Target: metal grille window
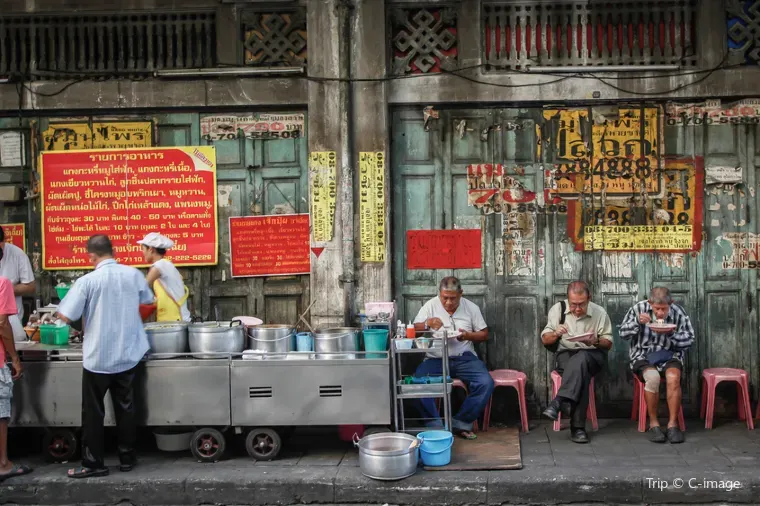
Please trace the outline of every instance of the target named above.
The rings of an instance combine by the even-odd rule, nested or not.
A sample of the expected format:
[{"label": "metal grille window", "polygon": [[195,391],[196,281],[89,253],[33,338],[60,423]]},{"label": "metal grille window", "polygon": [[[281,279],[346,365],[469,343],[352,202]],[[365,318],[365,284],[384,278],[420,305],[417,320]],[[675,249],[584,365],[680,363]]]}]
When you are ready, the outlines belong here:
[{"label": "metal grille window", "polygon": [[38,72],[41,77],[47,73],[112,72],[148,71],[159,69],[210,67],[216,64],[215,12],[171,13],[147,13],[80,15],[45,15],[0,17],[0,74]]},{"label": "metal grille window", "polygon": [[527,66],[634,65],[645,67],[649,65],[678,64],[687,67],[696,65],[694,43],[696,0],[672,1],[608,2],[603,3],[577,2],[554,2],[548,3],[522,1],[506,3],[484,3],[483,27],[485,58],[487,64],[508,69],[521,69]]}]

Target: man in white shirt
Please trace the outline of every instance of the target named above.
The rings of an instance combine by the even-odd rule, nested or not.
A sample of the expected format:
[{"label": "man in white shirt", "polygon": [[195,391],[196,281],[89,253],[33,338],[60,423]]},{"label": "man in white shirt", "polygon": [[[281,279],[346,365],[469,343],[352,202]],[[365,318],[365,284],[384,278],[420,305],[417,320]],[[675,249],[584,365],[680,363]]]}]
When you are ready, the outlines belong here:
[{"label": "man in white shirt", "polygon": [[13,330],[14,342],[25,341],[27,337],[22,322],[24,315],[22,296],[33,296],[36,291],[36,283],[34,273],[28,257],[19,247],[5,242],[5,234],[1,226],[0,229],[0,276],[8,278],[12,282],[18,313],[9,317],[9,321]]},{"label": "man in white shirt", "polygon": [[[434,331],[445,329],[449,335],[457,336],[448,340],[449,370],[451,378],[460,379],[468,388],[469,394],[452,421],[452,432],[466,439],[475,439],[476,435],[472,431],[473,423],[483,412],[493,392],[494,382],[485,364],[477,358],[473,343],[488,341],[488,328],[479,308],[472,302],[462,297],[463,291],[460,281],[454,277],[445,277],[439,285],[439,296],[428,301],[420,310],[414,321],[416,331],[421,332],[432,329]],[[415,377],[442,376],[441,349],[442,343],[436,342],[424,361],[416,370]],[[433,399],[423,399],[417,402],[417,407],[425,419],[430,420],[427,425],[433,427],[442,425],[439,414]]]}]

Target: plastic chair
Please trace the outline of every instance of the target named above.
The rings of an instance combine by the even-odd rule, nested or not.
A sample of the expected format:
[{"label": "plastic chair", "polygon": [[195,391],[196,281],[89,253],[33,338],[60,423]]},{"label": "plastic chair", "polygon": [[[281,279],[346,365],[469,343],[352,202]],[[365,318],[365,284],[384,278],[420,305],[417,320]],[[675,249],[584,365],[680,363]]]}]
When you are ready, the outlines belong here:
[{"label": "plastic chair", "polygon": [[[598,431],[598,422],[595,404],[595,389],[594,378],[592,377],[589,386],[589,402],[586,416],[591,420],[593,429],[594,431]],[[553,391],[552,397],[555,398],[561,386],[562,379],[560,375],[557,371],[552,371],[551,376],[553,384],[552,393]],[[561,425],[561,412],[553,425],[553,431],[560,431]]]},{"label": "plastic chair", "polygon": [[739,420],[746,420],[748,430],[754,430],[754,425],[749,397],[748,378],[748,373],[742,369],[722,368],[710,368],[704,370],[702,374],[702,399],[700,413],[700,418],[705,419],[705,429],[712,429],[712,425],[714,413],[715,397],[715,390],[718,383],[725,381],[732,381],[737,383],[737,397]]},{"label": "plastic chair", "polygon": [[[469,395],[469,391],[467,387],[461,380],[457,379],[453,379],[452,388],[452,393],[454,388],[462,388],[465,392],[466,395]],[[473,422],[473,432],[479,432],[479,427],[477,420]],[[437,409],[441,410],[440,409],[441,398],[437,398],[436,403]]]},{"label": "plastic chair", "polygon": [[[638,432],[646,432],[647,427],[648,415],[645,395],[644,390],[645,384],[639,379],[638,375],[634,374],[634,395],[631,419],[634,420],[638,420]],[[682,406],[681,406],[678,417],[679,427],[682,432],[686,430]]]},{"label": "plastic chair", "polygon": [[[502,369],[489,372],[494,382],[495,388],[502,387],[512,387],[516,389],[518,396],[520,414],[522,427],[522,431],[525,433],[529,432],[528,418],[525,389],[527,382],[527,376],[522,372],[514,370]],[[490,423],[493,395],[492,395],[487,404],[484,412],[483,427],[484,432],[488,430]]]}]

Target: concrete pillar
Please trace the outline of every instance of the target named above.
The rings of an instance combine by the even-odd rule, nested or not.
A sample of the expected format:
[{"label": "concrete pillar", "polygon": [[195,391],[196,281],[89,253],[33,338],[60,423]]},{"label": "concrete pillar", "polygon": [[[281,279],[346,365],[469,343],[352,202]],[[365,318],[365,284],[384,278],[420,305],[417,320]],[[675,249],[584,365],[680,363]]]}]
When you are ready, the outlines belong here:
[{"label": "concrete pillar", "polygon": [[[308,152],[335,151],[337,155],[337,172],[338,188],[332,238],[331,242],[318,244],[326,247],[319,257],[312,255],[311,282],[311,294],[314,303],[311,309],[311,322],[313,327],[342,326],[349,323],[348,318],[353,299],[354,286],[353,257],[353,161],[350,155],[349,123],[350,103],[347,83],[335,80],[311,80],[308,86]],[[320,78],[336,79],[348,77],[348,40],[347,23],[349,9],[344,0],[318,0],[308,2],[307,24],[309,49],[308,74]]]},{"label": "concrete pillar", "polygon": [[[386,82],[354,82],[352,86],[353,114],[351,123],[354,137],[355,155],[354,163],[358,164],[358,157],[360,152],[384,152],[386,161],[385,184],[386,206],[386,251],[384,263],[362,263],[360,259],[360,232],[358,180],[354,191],[355,211],[355,257],[358,267],[358,283],[355,309],[361,311],[365,302],[392,300],[392,277],[389,197],[391,193],[389,112],[387,102]],[[351,57],[352,79],[368,79],[381,78],[386,75],[387,57],[385,0],[355,0],[354,9],[351,21]]]}]

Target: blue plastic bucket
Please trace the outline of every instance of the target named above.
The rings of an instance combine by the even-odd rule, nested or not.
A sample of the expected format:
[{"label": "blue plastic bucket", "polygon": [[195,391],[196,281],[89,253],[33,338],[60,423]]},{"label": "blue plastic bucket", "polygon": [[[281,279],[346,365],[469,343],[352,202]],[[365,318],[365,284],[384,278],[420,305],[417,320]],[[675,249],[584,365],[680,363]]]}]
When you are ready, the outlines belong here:
[{"label": "blue plastic bucket", "polygon": [[305,332],[303,333],[298,333],[296,336],[297,341],[296,346],[296,350],[299,352],[308,352],[313,351],[313,338],[311,333]]},{"label": "blue plastic bucket", "polygon": [[[387,344],[389,331],[381,329],[365,329],[363,333],[365,349],[366,352],[385,352],[387,349]],[[385,353],[367,353],[365,357],[369,359],[374,358],[385,358]]]},{"label": "blue plastic bucket", "polygon": [[448,465],[451,460],[451,450],[453,445],[454,439],[453,435],[447,431],[427,431],[417,434],[422,441],[420,449],[420,456],[424,466],[436,467]]}]

